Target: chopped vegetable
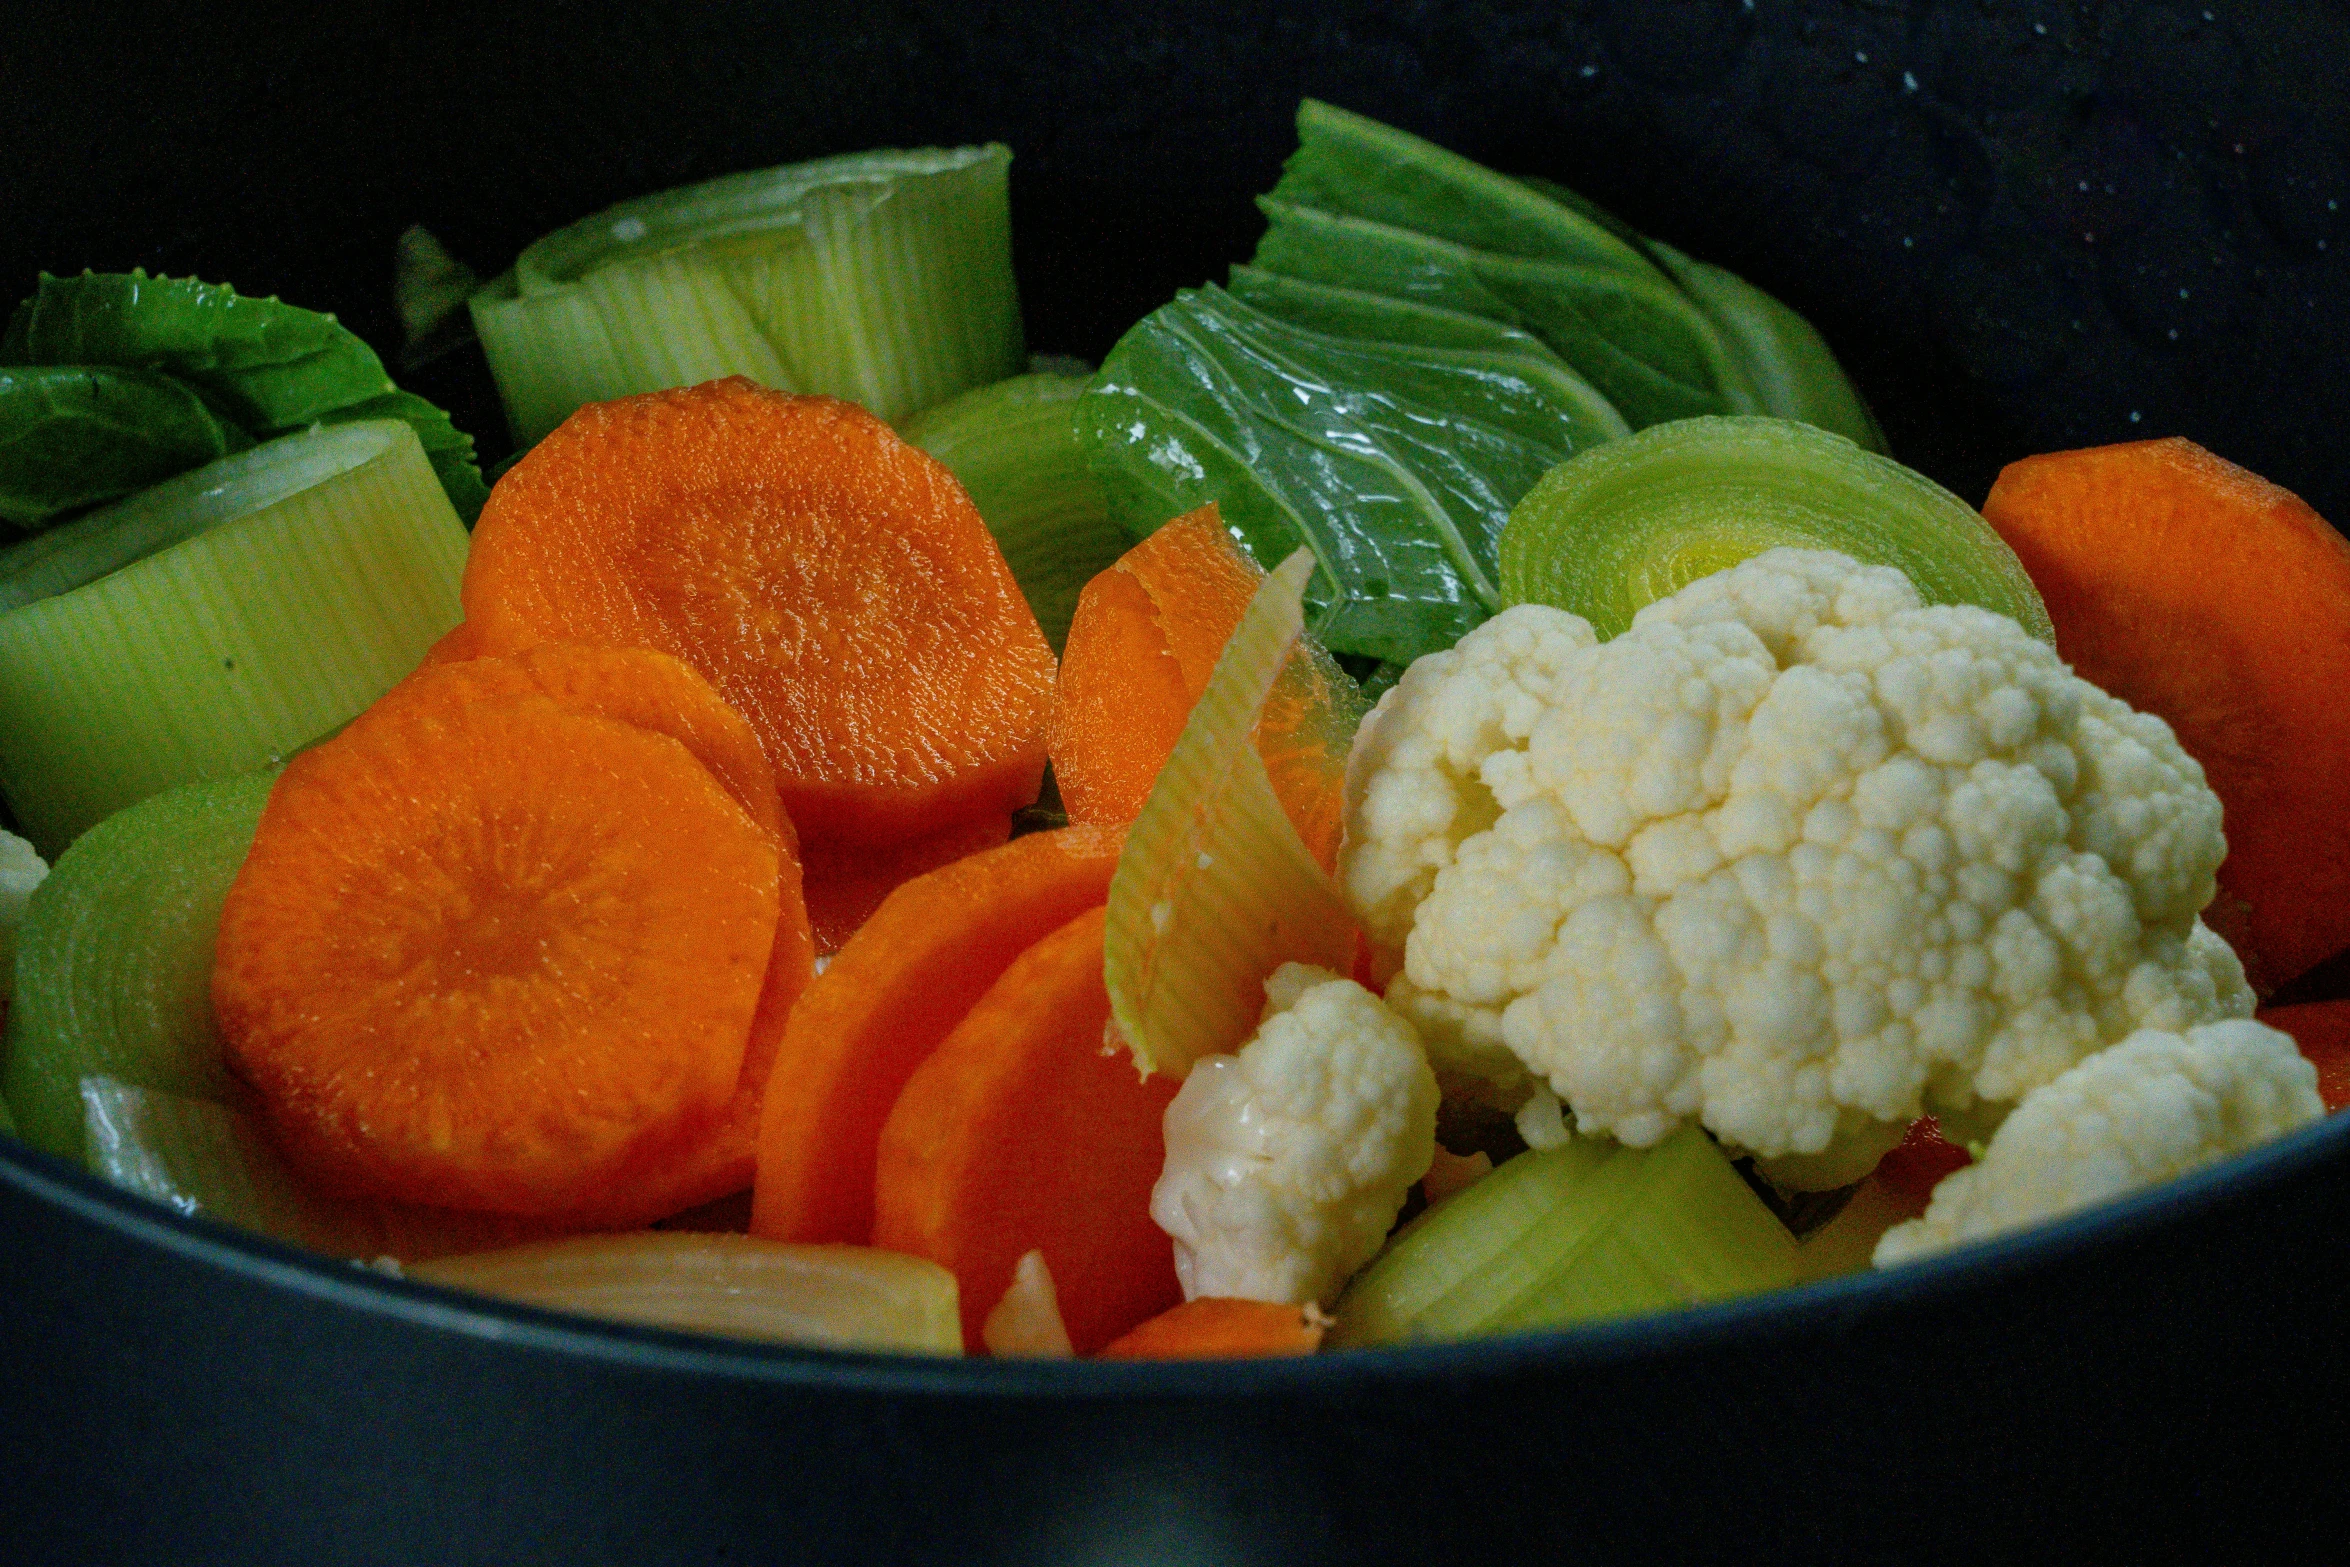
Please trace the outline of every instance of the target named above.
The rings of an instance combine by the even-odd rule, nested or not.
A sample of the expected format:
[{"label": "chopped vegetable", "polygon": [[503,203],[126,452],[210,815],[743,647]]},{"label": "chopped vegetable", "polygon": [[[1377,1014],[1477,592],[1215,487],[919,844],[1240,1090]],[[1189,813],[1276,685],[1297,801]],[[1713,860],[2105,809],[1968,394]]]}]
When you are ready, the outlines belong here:
[{"label": "chopped vegetable", "polygon": [[717,1127],[665,1161],[642,1202],[662,1214],[696,1205],[751,1185],[762,1095],[789,1013],[813,975],[814,945],[801,890],[801,868],[793,824],[781,813],[771,772],[752,729],[701,677],[677,659],[648,649],[545,644],[511,657],[425,665],[371,710],[370,719],[408,701],[448,708],[542,694],[569,711],[630,724],[680,742],[772,842],[776,853],[778,915],[764,983],[731,1100]]},{"label": "chopped vegetable", "polygon": [[1313,1307],[1264,1301],[1203,1297],[1182,1303],[1141,1324],[1097,1352],[1101,1359],[1188,1359],[1310,1355],[1319,1349],[1329,1321]]},{"label": "chopped vegetable", "polygon": [[108,814],[166,788],[263,767],[340,726],[397,680],[455,623],[467,540],[406,425],[367,420],[284,437],[169,481],[0,553],[0,786],[33,842],[53,854]]},{"label": "chopped vegetable", "polygon": [[409,424],[457,516],[470,524],[486,495],[468,437],[431,403],[395,388],[372,348],[330,316],[190,279],[151,277],[137,272],[42,278],[35,294],[19,305],[0,344],[0,428],[0,519],[29,530],[82,506],[117,498],[260,442],[320,425],[390,419]]},{"label": "chopped vegetable", "polygon": [[1934,1117],[1925,1116],[1913,1123],[1899,1144],[1884,1156],[1874,1171],[1873,1179],[1893,1193],[1900,1201],[1922,1213],[1934,1189],[1944,1177],[1971,1162],[1967,1149],[1946,1142]]},{"label": "chopped vegetable", "polygon": [[74,842],[33,896],[20,929],[0,1080],[23,1139],[61,1158],[84,1158],[84,1078],[106,1076],[131,1086],[220,1103],[230,1092],[208,997],[221,904],[247,851],[275,776],[261,773],[181,787],[116,814]]},{"label": "chopped vegetable", "polygon": [[944,468],[865,411],[828,398],[786,396],[738,378],[585,407],[503,477],[476,530],[462,594],[483,648],[501,653],[547,640],[653,646],[695,666],[758,731],[802,840],[893,844],[987,815],[1007,816],[1037,794],[1054,661],[977,511]]},{"label": "chopped vegetable", "polygon": [[1314,561],[1301,549],[1263,581],[1229,642],[1132,830],[1108,896],[1107,981],[1119,1032],[1142,1070],[1180,1078],[1200,1056],[1237,1049],[1256,1027],[1261,983],[1284,962],[1308,963],[1338,972],[1351,968],[1355,946],[1354,921],[1285,810],[1253,737],[1261,716],[1296,664],[1292,656],[1302,631],[1302,591]]},{"label": "chopped vegetable", "polygon": [[1782,419],[1743,417],[1679,421],[1588,452],[1550,471],[1515,507],[1500,542],[1500,577],[1505,602],[1549,604],[1584,616],[1603,639],[1622,633],[1643,606],[1765,550],[1782,546],[1829,549],[1904,571],[1927,603],[1973,603],[2015,619],[2033,634],[2050,640],[2047,614],[2016,556],[1966,504],[1915,472],[1818,428]]},{"label": "chopped vegetable", "polygon": [[2249,906],[2238,947],[2259,986],[2273,990],[2350,942],[2350,767],[2350,703],[2350,544],[2297,497],[2183,440],[2171,439],[2036,456],[2006,467],[1985,503],[1984,514],[2014,548],[2046,597],[2059,651],[2083,677],[2170,724],[2225,806],[2228,855],[2218,874],[2224,899]]},{"label": "chopped vegetable", "polygon": [[1647,1146],[1691,1120],[1765,1161],[1807,1154],[1807,1185],[1855,1181],[1923,1111],[1978,1138],[2027,1093],[2138,1027],[2178,1028],[2250,1014],[2252,999],[2232,952],[2200,920],[2222,850],[2217,802],[2165,726],[2082,682],[2014,621],[1970,606],[1925,606],[1900,572],[1823,552],[1773,549],[1650,605],[1611,642],[1565,611],[1522,604],[1411,671],[1366,722],[1354,756],[1344,884],[1370,935],[1406,959],[1388,999],[1418,1025],[1442,1076],[1490,1077],[1500,1106],[1531,1072],[1572,1108],[1577,1128]]},{"label": "chopped vegetable", "polygon": [[915,879],[967,857],[1001,846],[1011,836],[1011,818],[989,814],[950,826],[938,832],[882,846],[837,840],[817,841],[805,847],[805,888],[809,916],[818,952],[837,953],[898,888]]},{"label": "chopped vegetable", "polygon": [[333,1190],[423,1204],[572,1218],[585,1226],[643,1222],[676,1205],[664,1167],[707,1136],[734,1099],[778,924],[778,845],[673,737],[529,696],[487,703],[423,683],[294,761],[278,782],[222,913],[212,996],[230,1069],[256,1089],[270,1129],[296,1167]]},{"label": "chopped vegetable", "polygon": [[1082,587],[1123,551],[1131,540],[1111,519],[1102,482],[1088,464],[1089,446],[1078,426],[1076,402],[1089,380],[1081,375],[1034,373],[992,383],[917,414],[901,425],[905,438],[940,460],[961,481],[995,538],[1050,647],[1059,655]]},{"label": "chopped vegetable", "polygon": [[1059,1310],[1056,1288],[1042,1252],[1033,1249],[1023,1254],[1015,1265],[1011,1283],[984,1322],[981,1335],[988,1354],[997,1357],[1069,1358],[1074,1352]]},{"label": "chopped vegetable", "polygon": [[0,1021],[4,1021],[6,1004],[13,995],[18,938],[31,897],[49,873],[49,867],[31,843],[15,834],[0,829]]},{"label": "chopped vegetable", "polygon": [[2258,1013],[2259,1020],[2292,1036],[2300,1050],[2316,1069],[2318,1090],[2328,1113],[2350,1108],[2350,999],[2276,1007]]},{"label": "chopped vegetable", "polygon": [[1232,1297],[1294,1303],[1333,1300],[1347,1279],[1376,1253],[1434,1155],[1438,1091],[1415,1030],[1360,985],[1294,962],[1267,978],[1263,1021],[1237,1053],[1196,1059],[1165,1116],[1165,1166],[1151,1197],[1152,1218],[1174,1241],[1176,1270],[1187,1298]]},{"label": "chopped vegetable", "polygon": [[1163,1077],[1138,1078],[1131,1064],[1101,1044],[1110,1006],[1102,982],[1102,911],[1080,915],[1018,958],[910,1078],[880,1135],[873,1243],[931,1258],[955,1273],[961,1285],[966,1348],[980,1348],[984,1314],[1010,1285],[1018,1257],[1039,1249],[1050,1267],[1070,1341],[1079,1354],[1091,1353],[1181,1298],[1166,1238],[1148,1218],[1149,1195],[1161,1158],[1160,1125],[1177,1085]]},{"label": "chopped vegetable", "polygon": [[1019,370],[1024,349],[1011,265],[1006,147],[988,146],[853,154],[735,175],[627,201],[538,240],[521,252],[513,271],[470,298],[472,312],[518,444],[531,445],[585,404],[740,374],[779,390],[837,395],[892,421]]},{"label": "chopped vegetable", "polygon": [[883,1127],[909,1078],[1024,952],[1105,898],[1125,835],[1116,829],[1077,827],[1026,836],[938,868],[899,887],[828,963],[795,1007],[767,1085],[752,1220],[752,1232],[782,1241],[863,1241],[872,1236],[875,1152]]},{"label": "chopped vegetable", "polygon": [[1557,1326],[1720,1299],[1792,1284],[1798,1269],[1797,1244],[1701,1130],[1687,1126],[1652,1148],[1633,1149],[1604,1138],[1579,1137],[1554,1150],[1524,1153],[1406,1227],[1354,1282],[1338,1306],[1334,1343],[1342,1347],[1462,1337],[1484,1332]]},{"label": "chopped vegetable", "polygon": [[954,1355],[962,1351],[956,1280],[943,1269],[918,1258],[857,1246],[797,1246],[726,1234],[644,1233],[578,1237],[413,1265],[404,1271],[411,1279],[498,1296],[532,1306],[677,1330],[809,1346],[898,1353]]}]

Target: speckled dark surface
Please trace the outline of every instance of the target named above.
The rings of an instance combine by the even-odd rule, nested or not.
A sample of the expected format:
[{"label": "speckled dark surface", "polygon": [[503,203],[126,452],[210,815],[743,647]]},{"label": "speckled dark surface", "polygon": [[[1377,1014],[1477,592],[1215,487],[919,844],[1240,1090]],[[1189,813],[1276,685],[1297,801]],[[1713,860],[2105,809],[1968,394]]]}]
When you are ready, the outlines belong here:
[{"label": "speckled dark surface", "polygon": [[[2298,490],[2336,520],[2350,514],[2350,447],[2337,434],[2350,379],[2350,8],[2337,0],[2199,4],[1844,0],[1571,0],[1543,5],[1452,3],[1067,8],[1044,5],[464,5],[353,0],[292,29],[260,8],[198,7],[131,27],[106,25],[107,7],[34,4],[0,60],[0,145],[9,149],[0,284],[15,291],[36,268],[145,265],[217,277],[335,309],[381,345],[395,339],[387,286],[392,237],[421,220],[486,272],[537,233],[623,195],[750,166],[871,144],[1001,138],[1013,145],[1021,272],[1034,345],[1094,355],[1175,287],[1215,276],[1250,249],[1298,95],[1317,94],[1409,127],[1492,163],[1560,177],[1683,247],[1743,270],[1814,316],[1846,357],[1904,457],[1978,501],[1999,463],[2033,449],[2183,433]],[[476,355],[441,361],[422,378],[500,450],[505,441]]]}]

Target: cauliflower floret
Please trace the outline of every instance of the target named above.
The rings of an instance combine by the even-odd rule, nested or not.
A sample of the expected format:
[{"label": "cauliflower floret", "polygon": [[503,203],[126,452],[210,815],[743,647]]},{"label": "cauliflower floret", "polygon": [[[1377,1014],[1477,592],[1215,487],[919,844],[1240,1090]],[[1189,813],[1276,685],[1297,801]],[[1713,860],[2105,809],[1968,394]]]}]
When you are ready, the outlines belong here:
[{"label": "cauliflower floret", "polygon": [[2253,1021],[2226,1021],[2175,1032],[2147,1028],[2091,1056],[2026,1096],[1991,1139],[1982,1159],[1947,1176],[1935,1189],[1926,1215],[1891,1228],[1879,1241],[1873,1260],[1881,1267],[2042,1221],[2174,1178],[2195,1167],[2255,1146],[2323,1115],[2314,1069],[2286,1035]]},{"label": "cauliflower floret", "polygon": [[1165,1115],[1166,1162],[1151,1203],[1152,1218],[1174,1241],[1176,1269],[1187,1299],[1211,1296],[1298,1303],[1327,1299],[1378,1250],[1411,1187],[1432,1163],[1438,1090],[1413,1028],[1360,986],[1315,967],[1284,964],[1266,983],[1268,1002],[1258,1032],[1236,1055],[1213,1054],[1196,1061]]},{"label": "cauliflower floret", "polygon": [[1753,1154],[1837,1168],[1925,1109],[1980,1137],[2021,1097],[2140,1027],[2175,1029],[2250,1014],[2253,999],[2232,952],[2197,921],[2224,852],[2219,803],[2167,727],[2081,680],[2011,619],[1969,606],[1924,606],[1905,576],[1827,552],[1777,549],[1645,607],[1624,634],[1598,645],[1577,616],[1521,606],[1406,674],[1367,727],[1352,764],[1345,890],[1378,939],[1404,947],[1395,1002],[1428,1028],[1446,1078],[1474,1074],[1492,1099],[1525,1092],[1490,1047],[1495,1040],[1570,1106],[1578,1129],[1649,1146],[1691,1118]]}]

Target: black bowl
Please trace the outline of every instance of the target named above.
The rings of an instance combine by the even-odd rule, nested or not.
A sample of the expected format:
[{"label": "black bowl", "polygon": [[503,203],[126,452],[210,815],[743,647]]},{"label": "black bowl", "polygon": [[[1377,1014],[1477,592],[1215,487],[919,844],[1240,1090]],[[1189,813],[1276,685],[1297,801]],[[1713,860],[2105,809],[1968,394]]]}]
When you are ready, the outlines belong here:
[{"label": "black bowl", "polygon": [[[389,352],[398,347],[387,287],[393,236],[420,221],[486,272],[539,232],[622,196],[737,169],[870,145],[1002,139],[1014,146],[1018,253],[1033,347],[1098,355],[1136,315],[1246,254],[1300,94],[1331,97],[1500,165],[1562,178],[1685,248],[1743,269],[1824,326],[1907,459],[1974,500],[2001,463],[2030,450],[2177,432],[2350,514],[2350,463],[2332,411],[2350,404],[2350,20],[2339,5],[1830,4],[1828,0],[1153,8],[1137,17],[980,3],[937,9],[354,4],[324,16],[223,8],[45,8],[15,22],[0,60],[1,288],[26,289],[35,269],[151,267],[331,308]],[[2337,1118],[2244,1159],[2067,1222],[1915,1266],[1726,1306],[1563,1333],[1268,1364],[1121,1366],[917,1362],[747,1346],[580,1322],[381,1278],[160,1210],[13,1143],[0,1147],[1,1559],[32,1562],[1424,1561],[1998,1554],[2242,1556],[2310,1524],[2340,1490],[2327,1441],[2350,1389],[2341,1313],[2350,1292],[2350,1120]],[[500,453],[504,433],[478,356],[456,352],[408,376]]]}]

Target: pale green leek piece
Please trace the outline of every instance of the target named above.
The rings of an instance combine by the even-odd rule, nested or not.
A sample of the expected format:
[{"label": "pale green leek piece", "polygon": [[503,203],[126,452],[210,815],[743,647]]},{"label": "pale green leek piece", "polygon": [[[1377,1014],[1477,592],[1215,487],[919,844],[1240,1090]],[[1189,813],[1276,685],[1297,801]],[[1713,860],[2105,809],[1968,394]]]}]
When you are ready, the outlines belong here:
[{"label": "pale green leek piece", "polygon": [[414,667],[434,641],[456,624],[467,538],[411,427],[398,421],[361,421],[284,436],[163,483],[0,553],[0,785],[28,837],[49,857],[113,812],[175,785],[244,773],[282,758],[345,723]]},{"label": "pale green leek piece", "polygon": [[739,174],[627,201],[538,240],[521,253],[513,270],[471,297],[470,307],[518,444],[534,444],[582,404],[739,374],[780,390],[838,395],[892,421],[1019,370],[1025,356],[1011,260],[1006,147],[870,152]]},{"label": "pale green leek piece", "polygon": [[1353,1282],[1337,1308],[1336,1346],[1453,1339],[1509,1330],[1556,1327],[1718,1300],[1790,1285],[1798,1278],[1798,1244],[1702,1130],[1691,1125],[1642,1150],[1602,1137],[1578,1137],[1554,1149],[1523,1153],[1408,1225]]},{"label": "pale green leek piece", "polygon": [[1970,506],[1919,473],[1811,424],[1759,415],[1676,420],[1580,453],[1548,472],[1513,509],[1498,545],[1501,592],[1506,603],[1542,603],[1583,615],[1604,640],[1626,629],[1639,609],[1693,582],[1777,546],[1823,549],[1903,570],[1928,604],[1973,604],[2012,617],[2043,641],[2054,641],[2045,605],[2013,552]]}]

